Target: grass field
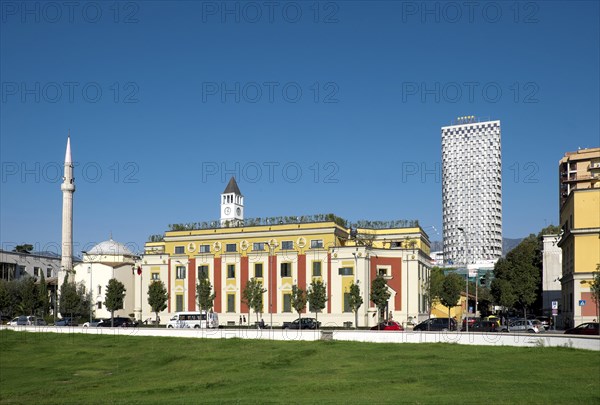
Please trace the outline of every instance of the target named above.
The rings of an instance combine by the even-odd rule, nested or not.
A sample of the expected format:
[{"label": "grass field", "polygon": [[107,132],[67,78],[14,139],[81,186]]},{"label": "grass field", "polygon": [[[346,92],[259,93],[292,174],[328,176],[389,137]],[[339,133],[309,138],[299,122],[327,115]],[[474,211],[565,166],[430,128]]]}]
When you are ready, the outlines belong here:
[{"label": "grass field", "polygon": [[232,403],[459,403],[488,404],[493,403],[600,404],[600,353],[564,348],[526,348],[467,346],[448,344],[380,344],[345,342],[284,342],[231,339],[195,339],[14,332],[3,329],[0,333],[0,404],[66,404],[156,403],[161,404]]}]

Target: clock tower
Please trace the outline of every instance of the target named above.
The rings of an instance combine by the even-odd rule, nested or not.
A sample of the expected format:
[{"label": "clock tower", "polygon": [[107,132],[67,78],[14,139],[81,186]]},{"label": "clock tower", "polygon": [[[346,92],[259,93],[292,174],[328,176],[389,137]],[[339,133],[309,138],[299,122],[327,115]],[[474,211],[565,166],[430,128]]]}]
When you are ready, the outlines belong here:
[{"label": "clock tower", "polygon": [[241,225],[243,222],[243,212],[244,208],[243,201],[243,196],[233,176],[224,191],[221,195],[221,217],[220,222],[222,227],[232,227]]}]

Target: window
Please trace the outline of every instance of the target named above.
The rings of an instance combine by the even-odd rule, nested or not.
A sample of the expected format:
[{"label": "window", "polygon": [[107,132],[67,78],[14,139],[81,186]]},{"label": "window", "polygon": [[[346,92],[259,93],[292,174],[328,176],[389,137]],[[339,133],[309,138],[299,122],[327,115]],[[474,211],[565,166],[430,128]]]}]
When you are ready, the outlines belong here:
[{"label": "window", "polygon": [[379,268],[377,269],[378,275],[385,277],[388,277],[390,275],[388,271],[390,269],[383,267],[385,268]]},{"label": "window", "polygon": [[312,261],[312,277],[320,277],[322,276],[321,269],[322,262],[318,261],[314,261],[313,263]]},{"label": "window", "polygon": [[184,246],[176,246],[175,249],[175,254],[183,254],[185,253]]},{"label": "window", "polygon": [[102,288],[99,284],[98,286],[98,295],[99,295],[103,294],[101,293],[102,289]]},{"label": "window", "polygon": [[39,277],[41,272],[41,268],[37,267],[34,267],[33,271],[34,275],[34,277]]},{"label": "window", "polygon": [[231,313],[234,312],[235,312],[235,294],[227,294],[227,312]]},{"label": "window", "polygon": [[47,278],[50,278],[52,274],[52,268],[47,268],[46,275]]},{"label": "window", "polygon": [[186,267],[184,266],[177,266],[176,269],[176,279],[185,279],[186,277]]},{"label": "window", "polygon": [[208,279],[208,266],[206,265],[202,265],[197,267],[197,279],[199,280],[204,279]]},{"label": "window", "polygon": [[257,278],[262,278],[263,276],[263,264],[261,263],[256,263],[254,266],[254,277]]},{"label": "window", "polygon": [[151,273],[151,279],[154,281],[160,280],[159,273],[155,272],[153,273]]},{"label": "window", "polygon": [[235,264],[230,264],[228,265],[227,266],[227,278],[235,278]]},{"label": "window", "polygon": [[97,304],[97,309],[102,309],[102,302],[98,301]]},{"label": "window", "polygon": [[353,275],[353,268],[351,267],[341,267],[343,268],[339,268],[339,275],[345,276],[349,276]]},{"label": "window", "polygon": [[291,271],[291,263],[281,263],[280,267],[280,271],[281,277],[290,277],[292,276]]},{"label": "window", "polygon": [[310,247],[312,249],[319,248],[323,248],[323,240],[311,240]]},{"label": "window", "polygon": [[210,245],[200,245],[199,252],[202,253],[210,253]]},{"label": "window", "polygon": [[176,312],[180,312],[183,311],[183,298],[184,298],[182,294],[178,294],[177,296],[176,294]]},{"label": "window", "polygon": [[287,293],[285,294],[283,294],[283,312],[292,312],[291,301],[291,294]]},{"label": "window", "polygon": [[281,248],[283,250],[289,250],[293,249],[293,241],[282,241]]},{"label": "window", "polygon": [[253,251],[264,251],[264,247],[265,243],[263,242],[259,242],[257,243],[253,243]]},{"label": "window", "polygon": [[350,306],[350,297],[351,297],[350,293],[344,293],[343,302],[343,312],[352,312],[352,310]]},{"label": "window", "polygon": [[226,244],[226,252],[235,252],[237,251],[237,247],[235,243],[231,244]]}]

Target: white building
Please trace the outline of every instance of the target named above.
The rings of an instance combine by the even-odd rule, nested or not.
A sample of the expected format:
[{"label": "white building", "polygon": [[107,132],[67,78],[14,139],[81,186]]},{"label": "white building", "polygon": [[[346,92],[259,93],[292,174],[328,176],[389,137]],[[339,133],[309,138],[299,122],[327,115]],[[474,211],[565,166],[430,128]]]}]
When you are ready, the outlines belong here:
[{"label": "white building", "polygon": [[447,264],[470,263],[487,263],[495,261],[502,256],[502,208],[501,141],[500,121],[480,121],[473,116],[459,117],[453,125],[442,127],[442,177],[444,258]]},{"label": "white building", "polygon": [[83,262],[75,265],[75,282],[85,284],[86,291],[92,291],[92,301],[96,318],[110,318],[111,314],[104,305],[107,285],[110,279],[114,278],[124,284],[126,291],[123,309],[115,312],[115,316],[128,316],[135,312],[135,300],[136,294],[135,283],[137,275],[137,270],[135,266],[137,256],[126,246],[111,239],[98,244],[88,251],[83,253]]},{"label": "white building", "polygon": [[551,314],[552,310],[552,301],[561,302],[561,295],[562,260],[562,250],[557,244],[560,239],[560,235],[543,235],[543,265],[542,284],[543,310],[544,314]]}]

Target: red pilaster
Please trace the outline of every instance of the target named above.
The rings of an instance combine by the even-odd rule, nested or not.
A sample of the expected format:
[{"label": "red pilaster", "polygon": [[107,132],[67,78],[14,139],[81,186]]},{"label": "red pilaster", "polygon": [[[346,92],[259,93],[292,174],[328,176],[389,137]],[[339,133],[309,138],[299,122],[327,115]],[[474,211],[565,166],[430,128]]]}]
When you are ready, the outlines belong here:
[{"label": "red pilaster", "polygon": [[[402,290],[402,258],[396,258],[371,257],[370,270],[370,277],[369,284],[377,277],[377,265],[386,266],[390,266],[392,279],[387,280],[387,285],[396,292],[394,303],[394,307],[396,311],[402,310],[402,298],[404,294]],[[374,307],[373,303],[370,301],[370,307]]]},{"label": "red pilaster", "polygon": [[[297,264],[298,268],[298,287],[301,289],[306,291],[306,286],[307,282],[306,277],[306,258],[305,254],[299,254],[298,256],[298,260]],[[306,313],[306,307],[302,312],[302,313]]]},{"label": "red pilaster", "polygon": [[222,293],[221,282],[221,257],[215,257],[214,260],[214,284],[213,282],[214,287],[215,299],[214,306],[214,310],[217,314],[221,312]]},{"label": "red pilaster", "polygon": [[268,290],[269,298],[269,306],[270,304],[269,313],[277,313],[277,282],[276,284],[277,276],[277,259],[275,255],[272,256],[269,256],[269,263],[270,261],[269,270],[269,286]]},{"label": "red pilaster", "polygon": [[196,291],[196,273],[195,258],[189,259],[187,272],[188,274],[188,311],[195,311],[196,307],[195,295]]},{"label": "red pilaster", "polygon": [[331,313],[331,275],[332,271],[331,264],[331,255],[332,254],[328,253],[327,258],[327,296],[328,300],[327,301],[327,313]]},{"label": "red pilaster", "polygon": [[[242,256],[241,259],[241,291],[243,292],[245,289],[249,279],[249,262],[247,256]],[[241,312],[244,313],[248,312],[248,305],[242,300],[240,295],[241,308]]]}]

